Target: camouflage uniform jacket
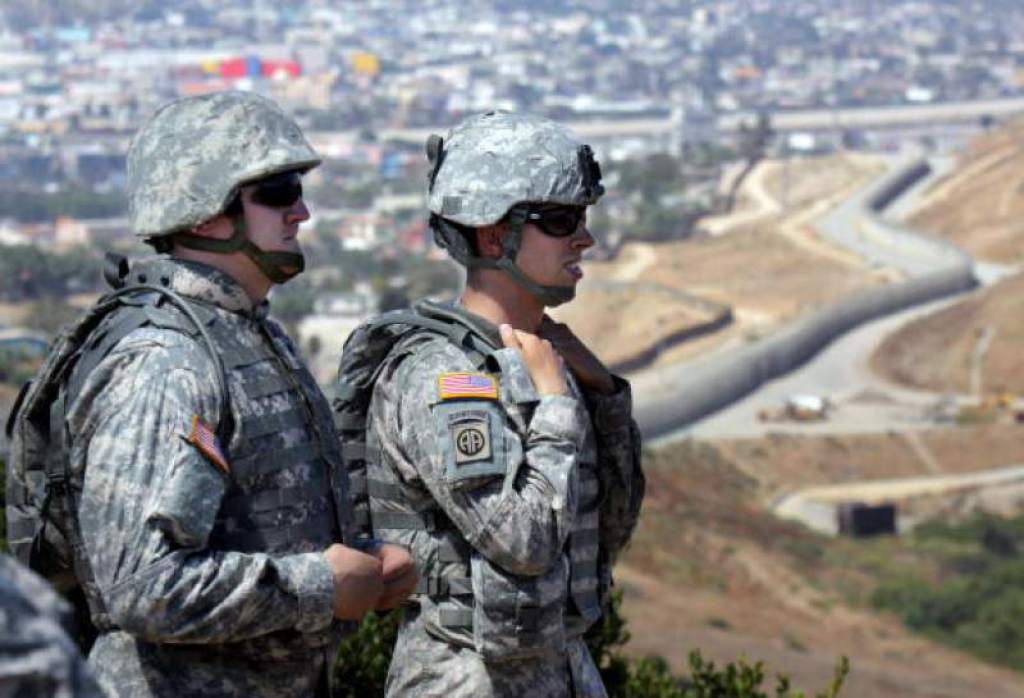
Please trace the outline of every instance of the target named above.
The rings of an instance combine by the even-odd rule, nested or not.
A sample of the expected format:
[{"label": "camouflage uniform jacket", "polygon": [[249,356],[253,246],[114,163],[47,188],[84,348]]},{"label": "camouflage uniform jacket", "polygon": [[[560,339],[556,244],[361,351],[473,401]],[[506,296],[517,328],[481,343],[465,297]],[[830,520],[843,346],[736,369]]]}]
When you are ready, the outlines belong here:
[{"label": "camouflage uniform jacket", "polygon": [[102,698],[103,694],[98,687],[76,645],[61,626],[69,620],[70,608],[46,582],[5,554],[0,554],[0,696],[31,696],[39,698]]},{"label": "camouflage uniform jacket", "polygon": [[[379,465],[367,467],[376,534],[411,548],[427,586],[406,611],[388,677],[389,696],[604,696],[600,677],[581,637],[599,616],[611,585],[610,566],[635,527],[644,488],[638,432],[632,420],[629,384],[616,377],[617,394],[605,396],[584,393],[570,374],[568,395],[538,396],[518,351],[493,348],[486,360],[498,369],[495,396],[448,399],[454,377],[480,370],[473,358],[446,338],[423,332],[399,343],[385,363],[371,400],[366,447]],[[492,347],[502,347],[494,326],[458,307],[448,309]],[[402,511],[436,512],[434,530],[401,530]],[[374,499],[374,490],[401,494],[392,513],[386,498]]]},{"label": "camouflage uniform jacket", "polygon": [[[333,618],[333,575],[321,552],[342,535],[347,483],[335,480],[337,439],[330,424],[329,407],[282,330],[266,318],[268,304],[255,305],[230,277],[209,266],[159,258],[132,267],[131,280],[160,283],[197,303],[225,366],[231,415],[223,415],[215,375],[220,370],[200,339],[158,324],[131,330],[85,378],[80,390],[68,397],[66,420],[72,472],[84,476],[78,512],[83,542],[95,580],[115,628],[101,633],[88,659],[103,687],[116,696],[315,696],[342,629]],[[221,445],[213,434],[224,417],[234,424],[230,442]]]}]

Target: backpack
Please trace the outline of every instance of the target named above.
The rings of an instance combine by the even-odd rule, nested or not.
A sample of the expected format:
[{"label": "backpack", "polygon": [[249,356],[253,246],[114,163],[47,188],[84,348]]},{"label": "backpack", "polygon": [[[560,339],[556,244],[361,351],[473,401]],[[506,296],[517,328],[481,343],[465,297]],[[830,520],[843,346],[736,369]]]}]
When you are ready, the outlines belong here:
[{"label": "backpack", "polygon": [[357,327],[345,341],[332,400],[336,428],[342,442],[343,466],[348,469],[355,523],[360,537],[373,538],[370,510],[366,455],[366,433],[369,408],[374,386],[381,372],[394,352],[411,346],[413,340],[425,334],[431,338],[442,336],[465,351],[480,365],[493,349],[480,335],[459,322],[457,313],[444,306],[424,301],[409,309],[390,311]]},{"label": "backpack", "polygon": [[[99,632],[113,627],[100,598],[86,556],[77,517],[81,479],[72,476],[64,419],[68,396],[75,396],[89,374],[123,337],[142,326],[156,326],[180,330],[192,336],[200,336],[218,366],[221,361],[205,328],[190,302],[166,287],[142,284],[127,286],[128,266],[125,258],[108,253],[104,276],[115,290],[105,295],[76,322],[64,328],[54,340],[46,360],[34,378],[22,386],[6,422],[6,433],[10,443],[7,464],[7,533],[9,550],[19,561],[42,576],[70,600],[74,610],[78,640],[85,652]],[[224,414],[228,414],[225,374],[222,367],[217,376]]]}]

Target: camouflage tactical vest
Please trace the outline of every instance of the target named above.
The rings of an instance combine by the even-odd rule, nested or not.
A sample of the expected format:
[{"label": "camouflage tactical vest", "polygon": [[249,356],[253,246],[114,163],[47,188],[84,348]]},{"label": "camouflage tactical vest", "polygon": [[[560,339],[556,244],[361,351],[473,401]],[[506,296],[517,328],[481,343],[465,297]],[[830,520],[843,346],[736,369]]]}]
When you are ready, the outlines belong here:
[{"label": "camouflage tactical vest", "polygon": [[[597,474],[596,443],[592,431],[584,443],[578,466],[580,500],[576,519],[561,560],[543,575],[532,577],[511,574],[492,564],[465,541],[427,492],[401,483],[381,449],[377,432],[366,427],[368,403],[360,410],[350,409],[355,391],[347,377],[354,373],[347,357],[359,357],[365,374],[368,363],[375,379],[388,365],[392,367],[416,351],[417,345],[443,336],[462,349],[478,369],[499,375],[501,381],[500,398],[514,429],[525,438],[537,395],[506,379],[509,372],[496,352],[501,346],[492,329],[478,325],[476,319],[457,308],[424,302],[416,306],[415,313],[389,313],[355,331],[346,346],[339,377],[339,391],[351,399],[334,401],[338,425],[347,446],[366,436],[358,458],[345,458],[351,472],[358,519],[370,521],[373,535],[409,546],[420,568],[421,580],[416,592],[428,625],[435,634],[452,643],[474,649],[487,659],[527,657],[564,650],[566,639],[579,636],[601,615],[601,580],[608,572],[600,562],[598,510],[601,496]],[[507,453],[506,460],[510,465],[523,459],[517,443],[517,453]],[[506,477],[506,487],[511,487],[515,471],[511,468]],[[569,381],[581,404],[583,399],[573,379]],[[369,403],[364,384],[363,399]]]},{"label": "camouflage tactical vest", "polygon": [[[284,554],[319,551],[338,541],[353,540],[348,481],[328,403],[283,334],[272,322],[231,312],[217,306],[175,294],[179,304],[166,302],[169,295],[158,290],[174,272],[175,261],[156,260],[135,265],[129,273],[125,266],[112,282],[120,287],[116,302],[99,302],[107,310],[76,348],[66,351],[65,369],[40,376],[59,385],[35,385],[29,394],[60,391],[53,403],[51,438],[58,442],[58,459],[68,462],[68,437],[63,419],[65,406],[71,404],[91,370],[129,333],[141,327],[153,326],[178,331],[207,344],[221,369],[222,419],[216,430],[230,467],[230,480],[208,543],[209,549]],[[77,494],[81,492],[84,473],[67,470],[67,497],[62,499],[51,519],[71,543],[73,572],[84,588],[94,622],[101,631],[114,629],[91,579],[77,527]],[[307,635],[294,631],[284,631],[225,646],[234,656],[281,656],[297,649],[322,646],[331,640],[323,635]],[[26,502],[48,468],[44,462],[27,452],[24,469],[29,475],[19,490]],[[24,448],[27,440],[19,437],[19,424],[29,421],[30,413],[15,419],[13,449]],[[17,524],[24,534],[38,530],[41,522],[28,520]]]}]

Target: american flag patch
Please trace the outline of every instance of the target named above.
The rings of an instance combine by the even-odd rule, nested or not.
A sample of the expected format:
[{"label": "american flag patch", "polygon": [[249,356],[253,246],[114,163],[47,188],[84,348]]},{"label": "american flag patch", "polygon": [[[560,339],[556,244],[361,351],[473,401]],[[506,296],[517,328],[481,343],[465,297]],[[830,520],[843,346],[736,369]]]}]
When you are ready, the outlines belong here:
[{"label": "american flag patch", "polygon": [[497,381],[491,375],[479,373],[459,373],[443,373],[438,377],[439,393],[441,400],[463,398],[490,399],[498,399]]},{"label": "american flag patch", "polygon": [[226,474],[230,474],[230,467],[220,447],[219,440],[213,431],[197,414],[192,417],[192,429],[187,441],[192,444],[212,463]]}]

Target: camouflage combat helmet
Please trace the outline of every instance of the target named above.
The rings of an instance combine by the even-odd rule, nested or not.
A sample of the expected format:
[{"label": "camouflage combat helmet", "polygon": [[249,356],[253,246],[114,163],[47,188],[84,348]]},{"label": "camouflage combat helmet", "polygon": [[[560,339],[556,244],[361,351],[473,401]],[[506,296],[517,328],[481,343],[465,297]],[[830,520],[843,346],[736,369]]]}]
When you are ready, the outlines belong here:
[{"label": "camouflage combat helmet", "polygon": [[235,235],[227,241],[214,241],[184,232],[225,212],[242,185],[281,172],[310,170],[322,161],[304,137],[298,125],[272,101],[252,93],[231,91],[175,100],[161,107],[133,138],[127,156],[127,172],[130,220],[136,236],[148,241],[178,232],[183,245],[218,252],[244,251],[275,282],[292,275],[280,273],[281,264],[293,266],[298,255],[262,252],[246,239],[242,215],[235,216]]},{"label": "camouflage combat helmet", "polygon": [[[494,111],[468,118],[453,128],[445,139],[433,134],[427,141],[427,153],[430,163],[428,204],[435,241],[460,263],[470,268],[498,268],[504,270],[548,307],[564,303],[573,297],[574,287],[544,286],[529,279],[514,262],[521,240],[521,229],[525,219],[516,205],[524,203],[587,206],[595,203],[603,193],[600,169],[589,146],[581,143],[563,126],[542,117]],[[501,259],[494,260],[477,257],[467,240],[454,224],[473,228],[499,222],[507,217],[511,227]]]}]

